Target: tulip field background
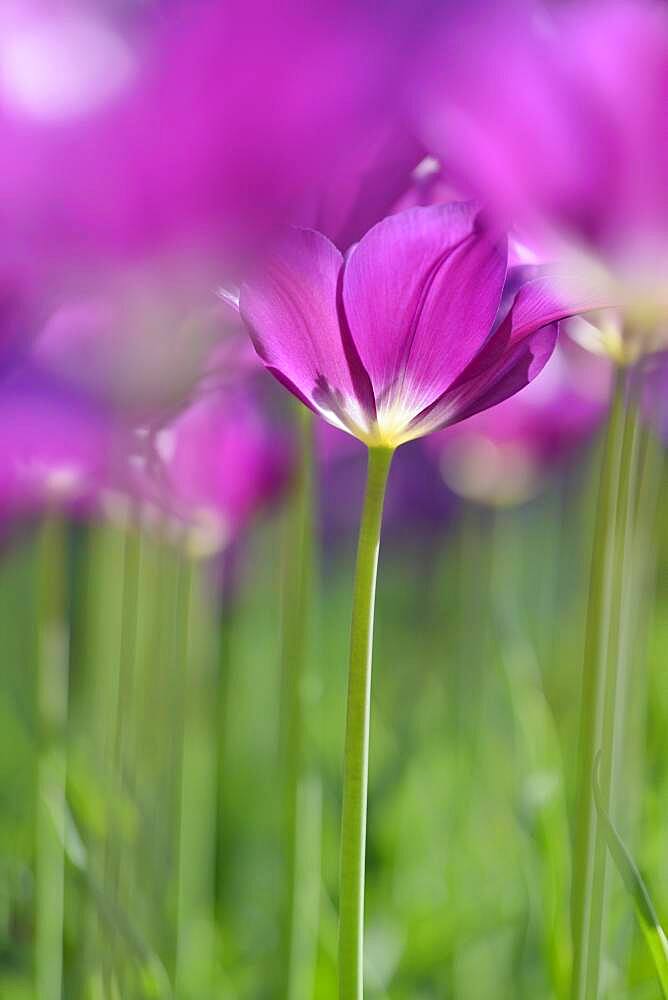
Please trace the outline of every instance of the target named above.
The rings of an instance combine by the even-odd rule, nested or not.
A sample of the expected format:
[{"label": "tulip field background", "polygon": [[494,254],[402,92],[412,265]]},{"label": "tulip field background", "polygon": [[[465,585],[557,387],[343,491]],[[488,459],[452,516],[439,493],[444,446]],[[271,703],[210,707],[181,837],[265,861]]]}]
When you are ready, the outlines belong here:
[{"label": "tulip field background", "polygon": [[668,1000],[668,344],[668,1],[658,0],[0,0],[0,1000]]},{"label": "tulip field background", "polygon": [[[285,916],[285,788],[294,762],[281,656],[281,582],[291,511],[282,509],[254,524],[233,567],[204,567],[188,585],[183,559],[155,534],[46,518],[5,542],[0,580],[3,646],[2,715],[2,908],[1,995],[9,999],[56,996],[62,930],[63,996],[104,997],[106,975],[123,984],[120,996],[261,998],[283,995],[280,963]],[[368,867],[368,996],[380,998],[556,997],[565,995],[569,962],[569,845],[584,595],[589,554],[593,453],[530,504],[499,512],[464,504],[411,540],[390,531],[381,556],[372,738]],[[298,751],[297,974],[294,996],[335,997],[336,914],[340,783],[347,635],[340,623],[349,613],[354,537],[344,526],[334,531],[329,516],[312,589],[308,664],[302,690],[303,742]],[[666,646],[668,534],[659,522],[655,552],[658,598],[647,614],[647,675],[642,668],[646,644],[638,648],[629,676],[630,723],[623,767],[623,829],[664,913],[668,904],[665,833],[668,823]],[[656,997],[654,972],[615,871],[609,875],[609,956],[604,970],[610,997]],[[188,586],[207,588],[192,610],[188,637],[178,611]],[[350,521],[360,503],[361,465],[349,469]],[[34,993],[35,940],[40,941],[43,985]],[[319,486],[327,510],[327,479]]]}]

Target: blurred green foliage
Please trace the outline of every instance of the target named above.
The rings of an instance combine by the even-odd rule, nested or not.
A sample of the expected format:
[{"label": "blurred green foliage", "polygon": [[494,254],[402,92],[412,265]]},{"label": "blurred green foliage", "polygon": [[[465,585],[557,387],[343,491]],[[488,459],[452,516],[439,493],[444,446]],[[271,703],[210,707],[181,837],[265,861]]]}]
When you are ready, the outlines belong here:
[{"label": "blurred green foliage", "polygon": [[[281,832],[284,788],[279,740],[282,518],[280,514],[256,527],[239,554],[233,586],[221,587],[221,567],[196,567],[155,533],[104,525],[37,525],[6,539],[0,567],[0,805],[0,996],[5,1000],[46,1000],[60,996],[59,927],[62,923],[62,997],[72,1000],[116,997],[253,1000],[279,997],[284,857]],[[413,546],[409,536],[382,549],[376,624],[367,863],[367,995],[370,1000],[545,1000],[567,996],[570,959],[569,894],[573,793],[583,618],[591,528],[591,498],[584,482],[566,478],[533,504],[514,511],[463,510],[441,534]],[[303,936],[298,958],[300,995],[335,1000],[340,787],[353,543],[321,553],[308,668],[301,693],[305,728],[298,814],[297,921]],[[616,809],[617,822],[652,890],[660,917],[668,915],[668,676],[668,525],[658,519],[656,595],[643,616],[629,697],[629,729]],[[604,987],[609,1000],[655,998],[658,991],[651,962],[618,876],[610,870]],[[65,672],[54,667],[53,623],[70,632]],[[45,718],[45,704],[58,704],[58,686],[67,699],[61,718]]]}]

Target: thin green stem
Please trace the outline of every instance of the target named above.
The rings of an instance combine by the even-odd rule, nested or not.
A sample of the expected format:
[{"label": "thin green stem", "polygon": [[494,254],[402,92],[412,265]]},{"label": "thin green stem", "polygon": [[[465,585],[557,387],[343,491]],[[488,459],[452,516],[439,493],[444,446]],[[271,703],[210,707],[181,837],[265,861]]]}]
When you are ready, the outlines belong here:
[{"label": "thin green stem", "polygon": [[385,490],[393,453],[391,449],[373,448],[369,450],[366,490],[359,537],[353,601],[344,762],[341,844],[339,942],[339,1000],[361,1000],[363,993],[363,937],[366,824],[371,680],[374,608],[378,557]]},{"label": "thin green stem", "polygon": [[[660,984],[662,996],[668,999],[668,940],[659,921],[653,902],[646,885],[625,844],[608,815],[603,811],[600,799],[600,787],[598,781],[598,774],[595,773],[594,786],[594,795],[607,844],[615,865],[634,904],[637,918],[651,954]],[[600,761],[600,756],[595,763],[595,772]]]},{"label": "thin green stem", "polygon": [[215,755],[216,736],[214,715],[215,701],[212,697],[209,618],[197,566],[188,554],[183,554],[181,600],[178,614],[182,619],[182,635],[178,652],[185,681],[185,709],[181,781],[177,914],[176,983],[175,993],[178,998],[212,996],[214,965],[214,885],[216,784]]},{"label": "thin green stem", "polygon": [[[519,599],[521,585],[519,580],[509,580],[509,573],[521,563],[527,527],[525,510],[521,514],[496,511],[492,553],[493,564],[490,576],[492,606],[499,639],[500,660],[511,698],[518,751],[518,771],[524,783],[528,775],[564,773],[556,721],[543,685],[538,645],[532,642],[530,623]],[[565,792],[561,782],[557,782],[551,794],[535,801],[531,809],[532,823],[526,856],[530,862],[535,862],[540,879],[539,904],[535,919],[542,932],[542,946],[554,996],[561,999],[568,994],[570,965],[570,927],[562,889],[569,877],[568,818]],[[543,571],[548,576],[548,564],[551,553],[548,548]],[[535,569],[535,552],[531,551],[530,568]]]},{"label": "thin green stem", "polygon": [[[87,535],[87,565],[85,587],[85,637],[81,662],[87,667],[80,672],[79,685],[83,687],[81,711],[87,738],[85,744],[87,757],[98,767],[106,807],[104,817],[104,835],[92,840],[89,846],[92,868],[103,873],[108,862],[114,794],[112,759],[112,747],[117,697],[118,641],[121,625],[119,580],[122,573],[122,540],[116,528],[107,522],[101,521],[90,525]],[[99,996],[111,996],[112,970],[107,938],[108,927],[102,920],[93,899],[86,896],[88,969],[89,982],[100,980]],[[108,882],[103,889],[108,892]]]},{"label": "thin green stem", "polygon": [[298,836],[296,844],[300,865],[301,876],[295,884],[295,912],[301,932],[293,937],[293,952],[291,958],[291,967],[294,971],[290,981],[290,1000],[314,996],[319,925],[322,828],[322,793],[321,782],[318,775],[303,775],[298,786],[297,819]]},{"label": "thin green stem", "polygon": [[[104,886],[115,906],[121,906],[121,883],[124,870],[130,863],[131,852],[124,853],[125,843],[118,819],[126,794],[125,772],[128,761],[128,744],[136,654],[137,628],[137,611],[141,555],[141,536],[133,518],[129,518],[124,528],[122,565],[120,641],[113,732],[110,744],[111,759],[110,764],[114,814],[108,832],[104,870]],[[112,981],[116,979],[122,988],[125,980],[126,968],[118,937],[112,930],[107,941],[103,960],[106,988],[109,995],[113,995]]]},{"label": "thin green stem", "polygon": [[184,872],[182,864],[183,837],[189,838],[188,823],[190,817],[183,823],[183,797],[184,783],[188,781],[186,754],[189,709],[192,703],[189,688],[191,681],[187,664],[191,654],[191,613],[193,601],[193,567],[191,557],[178,544],[171,554],[175,574],[169,647],[170,692],[169,717],[173,741],[169,777],[167,783],[167,813],[170,817],[170,840],[167,855],[176,861],[176,876],[169,888],[169,908],[165,931],[165,949],[168,956],[167,968],[171,979],[177,984],[176,997],[184,997],[183,982],[183,932],[187,917],[182,910],[189,905],[182,895]]},{"label": "thin green stem", "polygon": [[614,606],[612,641],[615,663],[611,663],[609,671],[610,678],[602,738],[601,787],[607,790],[607,797],[610,804],[612,786],[617,783],[619,767],[625,751],[626,720],[628,705],[628,677],[633,648],[634,625],[638,608],[633,594],[639,594],[639,582],[637,568],[637,549],[636,512],[639,488],[640,426],[637,408],[630,399],[625,427],[622,455],[622,473],[615,557]]},{"label": "thin green stem", "polygon": [[[651,612],[651,586],[653,546],[653,527],[656,513],[658,481],[661,468],[661,449],[650,428],[642,424],[637,403],[641,373],[637,372],[630,393],[624,468],[628,468],[624,518],[619,527],[617,582],[619,588],[619,611],[616,638],[617,674],[615,717],[603,746],[608,745],[610,760],[601,759],[598,776],[609,779],[613,792],[609,808],[615,810],[615,789],[620,789],[619,798],[624,811],[618,810],[617,820],[627,842],[632,845],[639,817],[644,781],[643,755],[647,684],[645,665],[647,617]],[[628,925],[628,933],[616,941],[615,955],[618,968],[626,962],[627,983],[631,981],[633,973],[628,961],[632,930]],[[608,836],[608,848],[614,860],[615,854]]]},{"label": "thin green stem", "polygon": [[606,843],[596,811],[593,793],[593,771],[596,754],[601,751],[601,798],[605,812],[610,813],[613,785],[613,763],[620,725],[619,684],[627,619],[625,574],[628,570],[629,550],[637,484],[638,440],[635,408],[629,398],[629,377],[621,371],[617,377],[603,459],[595,525],[585,643],[578,769],[578,793],[573,874],[572,907],[574,954],[571,994],[572,1000],[597,1000],[599,988],[603,930],[606,864]]},{"label": "thin green stem", "polygon": [[314,546],[314,464],[313,417],[301,406],[298,411],[300,446],[300,457],[293,492],[287,513],[286,538],[283,568],[283,595],[281,668],[282,676],[281,699],[281,753],[284,782],[284,796],[283,863],[285,884],[280,963],[280,996],[293,1000],[297,995],[296,986],[302,979],[301,960],[306,950],[302,941],[310,930],[302,925],[298,911],[298,901],[302,892],[300,880],[309,875],[299,863],[301,849],[298,816],[301,783],[303,778],[303,714],[302,703],[305,672],[307,668],[312,598]]},{"label": "thin green stem", "polygon": [[229,708],[230,696],[230,678],[232,658],[232,639],[235,609],[230,593],[232,588],[227,586],[227,578],[231,571],[228,555],[224,560],[222,569],[223,577],[222,591],[223,595],[218,624],[219,630],[217,650],[218,660],[215,676],[215,721],[217,733],[216,754],[216,829],[215,884],[215,918],[218,925],[222,927],[226,920],[228,872],[227,814],[227,796],[229,779],[228,768],[228,748],[227,737],[230,714]]},{"label": "thin green stem", "polygon": [[42,1000],[60,1000],[63,988],[63,941],[65,854],[59,830],[65,809],[67,759],[65,737],[68,708],[68,640],[69,634],[66,611],[66,530],[63,520],[55,516],[46,518],[42,527],[39,547],[38,660],[38,685],[39,739],[36,868],[36,890],[37,902],[35,936],[36,991]]}]

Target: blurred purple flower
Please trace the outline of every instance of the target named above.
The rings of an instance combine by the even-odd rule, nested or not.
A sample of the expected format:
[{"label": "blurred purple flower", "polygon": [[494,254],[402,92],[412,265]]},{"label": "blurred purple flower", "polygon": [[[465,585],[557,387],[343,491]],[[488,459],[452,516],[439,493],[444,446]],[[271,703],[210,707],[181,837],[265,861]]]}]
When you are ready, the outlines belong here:
[{"label": "blurred purple flower", "polygon": [[94,401],[27,365],[22,365],[5,374],[0,383],[0,513],[7,518],[41,513],[50,509],[66,509],[69,513],[88,514],[98,509],[102,493],[118,486],[117,474],[122,464],[122,436],[116,423]]},{"label": "blurred purple flower", "polygon": [[211,355],[238,321],[227,307],[209,295],[210,307],[195,306],[196,297],[187,290],[181,291],[176,283],[143,271],[135,271],[128,277],[105,283],[99,292],[61,306],[50,316],[32,345],[33,362],[76,389],[86,392],[123,414],[128,422],[154,424],[165,420],[187,400],[211,363]]},{"label": "blurred purple flower", "polygon": [[[178,441],[183,436],[204,463],[192,485],[210,475],[215,452],[205,456],[201,443],[204,426],[194,416],[209,411],[202,402],[174,421],[193,398],[226,399],[242,382],[247,385],[251,362],[255,372],[262,371],[237,314],[211,296],[212,308],[193,313],[191,295],[180,296],[171,284],[160,299],[154,281],[145,282],[135,273],[132,281],[106,288],[107,296],[72,303],[57,310],[36,336],[31,333],[35,322],[18,295],[8,292],[0,301],[0,412],[4,418],[0,435],[0,510],[13,515],[59,505],[75,513],[96,514],[155,506],[166,517],[173,512],[171,500],[150,475],[156,456],[156,434],[168,421],[179,428]],[[238,423],[248,453],[256,433],[258,454],[261,431],[257,411],[252,424],[249,395],[238,399]],[[221,404],[216,405],[223,457],[232,453],[227,437],[234,406],[224,424]],[[267,445],[268,477],[273,461]],[[252,479],[256,488],[260,473],[255,468]],[[231,512],[238,520],[238,506]]]},{"label": "blurred purple flower", "polygon": [[189,405],[174,421],[158,432],[155,440],[160,463],[153,471],[166,508],[185,523],[189,546],[197,555],[210,555],[229,545],[258,510],[278,496],[287,483],[291,468],[291,457],[287,438],[266,418],[249,386],[241,386],[208,394]]},{"label": "blurred purple flower", "polygon": [[407,35],[416,40],[422,18],[406,4],[393,4],[380,18],[373,2],[318,0],[309,4],[263,0],[184,0],[119,12],[73,0],[52,4],[8,0],[0,12],[0,131],[4,152],[0,194],[4,255],[30,263],[45,257],[56,267],[73,258],[88,265],[97,257],[128,259],[161,252],[176,254],[243,247],[281,220],[290,219],[308,187],[318,184],[344,147],[355,148],[386,119],[419,47],[405,45]]},{"label": "blurred purple flower", "polygon": [[53,508],[63,508],[80,514],[95,508],[101,491],[110,487],[122,453],[124,436],[106,408],[88,394],[68,384],[38,364],[32,352],[34,316],[19,292],[7,284],[0,295],[0,516],[12,518]]},{"label": "blurred purple flower", "polygon": [[638,393],[641,400],[642,410],[645,419],[655,430],[664,444],[668,444],[668,352],[662,352],[645,361],[635,373],[635,389]]},{"label": "blurred purple flower", "polygon": [[255,279],[241,286],[240,309],[260,356],[273,375],[316,413],[370,445],[393,447],[465,418],[514,394],[538,374],[553,350],[559,320],[592,304],[556,299],[552,282],[534,270],[529,280],[517,284],[515,271],[507,272],[507,241],[486,227],[478,209],[471,203],[453,203],[441,206],[413,209],[391,216],[370,230],[345,259],[329,240],[315,231],[291,229]]},{"label": "blurred purple flower", "polygon": [[444,170],[441,163],[432,156],[425,156],[413,171],[410,182],[401,194],[394,206],[394,211],[400,211],[416,207],[424,207],[464,200],[464,195],[453,183]]},{"label": "blurred purple flower", "polygon": [[592,279],[615,290],[609,304],[619,304],[653,323],[657,308],[665,318],[668,306],[663,276],[668,258],[668,130],[665,119],[668,100],[668,13],[664,4],[645,0],[589,0],[575,4],[543,5],[536,0],[511,0],[499,3],[476,0],[454,13],[435,43],[433,59],[427,60],[432,87],[423,117],[425,138],[464,189],[492,203],[506,225],[510,221],[563,241],[585,262],[587,252],[594,252],[605,267],[612,267],[615,280],[592,264]]},{"label": "blurred purple flower", "polygon": [[547,477],[589,440],[604,418],[607,411],[612,375],[610,364],[586,352],[566,336],[562,336],[554,353],[537,379],[516,395],[494,408],[476,415],[464,423],[430,437],[424,446],[438,457],[444,479],[456,493],[486,503],[501,504],[523,502],[541,489]]},{"label": "blurred purple flower", "polygon": [[413,173],[424,157],[424,148],[405,123],[383,123],[378,128],[353,145],[347,145],[331,166],[322,175],[321,182],[310,194],[310,201],[297,221],[324,234],[344,252],[361,238],[366,231],[393,211],[398,201],[411,186]]}]

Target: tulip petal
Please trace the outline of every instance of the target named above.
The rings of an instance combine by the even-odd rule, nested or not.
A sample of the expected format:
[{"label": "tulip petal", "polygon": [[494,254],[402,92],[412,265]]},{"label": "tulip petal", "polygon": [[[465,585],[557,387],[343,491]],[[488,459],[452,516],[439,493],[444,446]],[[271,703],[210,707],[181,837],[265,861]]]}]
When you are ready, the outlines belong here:
[{"label": "tulip petal", "polygon": [[286,233],[282,242],[264,263],[261,276],[242,285],[239,304],[242,317],[249,329],[257,352],[270,372],[308,406],[339,426],[349,429],[368,423],[367,413],[376,414],[369,379],[339,321],[338,301],[343,257],[337,248],[324,236],[312,230],[292,228]]},{"label": "tulip petal", "polygon": [[535,268],[535,274],[524,282],[517,292],[510,311],[512,315],[512,338],[514,342],[539,328],[569,317],[605,307],[609,304],[598,291],[573,274],[554,268]]},{"label": "tulip petal", "polygon": [[555,323],[541,328],[500,353],[495,349],[490,352],[489,363],[486,367],[476,359],[476,364],[471,369],[471,377],[448,390],[435,404],[417,417],[412,428],[413,436],[421,436],[461,421],[495,405],[512,396],[526,386],[540,373],[552,354],[556,343],[559,324]]},{"label": "tulip petal", "polygon": [[407,210],[382,221],[368,232],[347,258],[343,278],[343,303],[353,340],[373,385],[380,423],[384,413],[394,408],[410,418],[434,401],[466,367],[489,335],[500,304],[507,264],[506,239],[495,240],[483,227],[478,207],[472,203],[453,203]]},{"label": "tulip petal", "polygon": [[553,274],[539,273],[521,286],[510,309],[494,333],[473,360],[433,406],[426,408],[415,420],[411,429],[418,436],[462,420],[499,402],[518,391],[535,378],[549,358],[556,343],[558,321],[581,311],[593,304],[588,301],[566,302],[561,291],[555,286]]},{"label": "tulip petal", "polygon": [[[460,404],[463,408],[456,419],[460,421],[490,407],[494,406],[518,392],[539,375],[554,351],[558,333],[558,324],[554,323],[542,328],[513,345],[509,351],[504,355],[503,364],[490,370],[483,376],[479,376],[476,384],[467,385],[465,395],[461,397]],[[467,398],[471,400],[468,406],[464,403]]]}]

